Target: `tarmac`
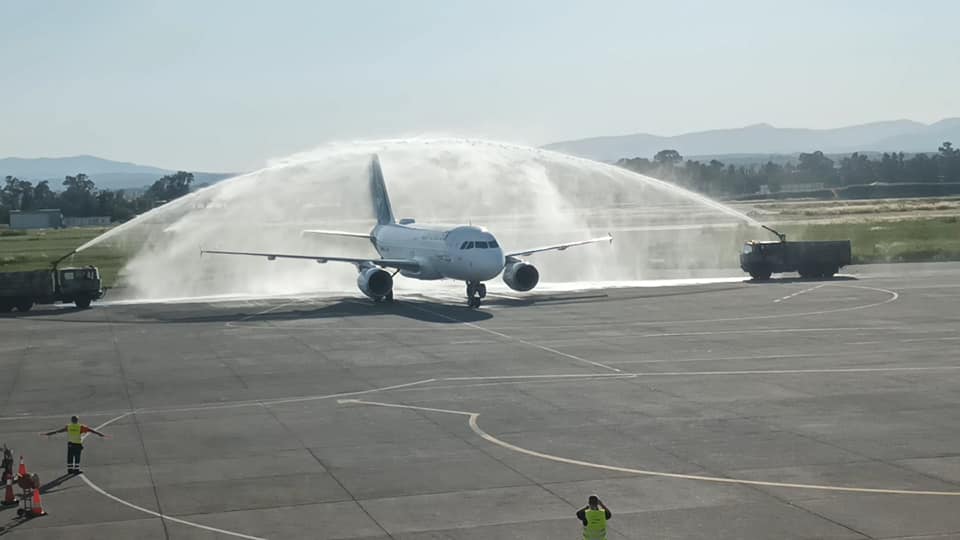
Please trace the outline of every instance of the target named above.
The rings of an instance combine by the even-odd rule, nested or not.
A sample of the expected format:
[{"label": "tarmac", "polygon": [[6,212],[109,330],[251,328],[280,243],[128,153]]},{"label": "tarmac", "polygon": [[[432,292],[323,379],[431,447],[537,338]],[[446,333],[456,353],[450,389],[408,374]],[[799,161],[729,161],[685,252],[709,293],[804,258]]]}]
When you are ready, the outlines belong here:
[{"label": "tarmac", "polygon": [[[0,317],[0,437],[42,480],[45,517],[19,521],[13,508],[0,510],[0,533],[17,538],[283,538],[456,540],[580,538],[575,512],[595,492],[612,509],[609,539],[960,539],[960,308],[960,263],[850,267],[845,276],[821,282],[786,278],[763,283],[725,279],[695,285],[558,291],[491,296],[481,310],[468,310],[460,298],[408,296],[391,305],[372,304],[357,295],[206,302],[95,305],[91,310],[54,307]],[[65,439],[37,435],[64,425],[72,413],[111,436],[87,439],[82,476],[65,477]]]}]

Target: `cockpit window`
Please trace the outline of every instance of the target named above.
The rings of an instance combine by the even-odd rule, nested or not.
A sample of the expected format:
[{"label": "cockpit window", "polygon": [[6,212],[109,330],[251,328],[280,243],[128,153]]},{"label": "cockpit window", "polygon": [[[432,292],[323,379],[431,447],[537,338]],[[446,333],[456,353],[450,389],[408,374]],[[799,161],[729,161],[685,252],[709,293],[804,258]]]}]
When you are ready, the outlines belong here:
[{"label": "cockpit window", "polygon": [[463,250],[468,249],[488,249],[499,248],[499,244],[495,241],[492,240],[488,241],[464,241],[461,245],[459,249]]}]

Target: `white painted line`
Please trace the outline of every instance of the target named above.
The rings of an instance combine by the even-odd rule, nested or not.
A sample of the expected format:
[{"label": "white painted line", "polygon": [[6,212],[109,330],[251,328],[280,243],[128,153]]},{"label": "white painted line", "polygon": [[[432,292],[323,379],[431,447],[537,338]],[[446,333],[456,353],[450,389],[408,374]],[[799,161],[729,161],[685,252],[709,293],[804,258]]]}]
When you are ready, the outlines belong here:
[{"label": "white painted line", "polygon": [[[109,411],[87,412],[79,414],[79,416],[104,416],[120,414],[136,414],[141,415],[186,412],[195,412],[209,410],[218,410],[234,408],[270,406],[274,405],[321,400],[374,393],[406,388],[418,385],[427,384],[436,380],[432,378],[413,382],[364,390],[321,395],[284,397],[261,400],[245,400],[226,402],[168,407],[142,408],[130,411]],[[27,414],[16,416],[0,417],[0,421],[12,421],[26,419],[54,419],[66,417],[77,413],[61,413],[59,414],[35,415]]]},{"label": "white painted line", "polygon": [[262,406],[267,406],[329,399],[339,397],[361,395],[410,387],[434,382],[436,379],[431,378],[413,382],[359,391],[348,392],[318,396],[312,396],[288,398],[265,400],[261,401]]},{"label": "white painted line", "polygon": [[862,305],[806,312],[788,313],[778,313],[771,315],[759,315],[751,316],[705,319],[697,319],[662,321],[645,321],[625,322],[621,320],[594,322],[581,321],[575,325],[536,325],[523,326],[524,330],[545,329],[561,330],[566,329],[575,329],[579,330],[599,326],[613,328],[648,326],[683,325],[723,322],[735,322],[765,320],[833,314],[862,310],[880,306],[897,301],[900,294],[894,291],[880,288],[862,286],[829,284],[834,287],[854,288],[881,292],[891,295],[886,300]]},{"label": "white painted line", "polygon": [[926,496],[960,496],[960,491],[926,491],[827,485],[790,483],[741,479],[725,477],[672,473],[607,465],[562,457],[523,448],[503,441],[486,432],[479,427],[477,420],[481,414],[473,412],[412,406],[407,405],[365,401],[353,399],[337,401],[342,404],[354,404],[406,409],[467,416],[469,426],[473,432],[488,442],[515,452],[543,459],[561,463],[617,472],[632,474],[708,482],[786,488],[861,493]]},{"label": "white painted line", "polygon": [[[88,478],[86,474],[81,474],[80,477],[88,486],[96,492],[116,502],[138,511],[169,521],[212,532],[250,540],[267,540],[260,537],[252,536],[232,531],[217,528],[169,516],[137,505],[116,496],[104,490]],[[100,425],[95,429],[99,430],[131,414],[131,412],[127,412],[112,419]]]},{"label": "white painted line", "polygon": [[683,376],[687,375],[700,376],[748,375],[807,374],[846,373],[868,373],[901,372],[944,371],[960,370],[960,366],[955,365],[951,366],[934,366],[900,367],[852,368],[797,369],[761,370],[700,371],[648,372],[632,373],[639,377],[668,376]]},{"label": "white painted line", "polygon": [[774,300],[774,303],[779,303],[812,291],[820,288],[826,285],[826,283],[822,283],[818,285],[807,289],[805,289],[797,292],[783,297],[778,299]]},{"label": "white painted line", "polygon": [[450,321],[459,323],[483,332],[500,337],[509,341],[513,341],[563,357],[605,369],[614,372],[622,372],[617,368],[567,353],[542,345],[511,336],[500,332],[488,329],[479,325],[458,319],[415,305],[410,304],[410,307],[426,313],[446,319]]},{"label": "white painted line", "polygon": [[422,388],[414,387],[396,390],[396,392],[414,392],[418,391],[429,392],[452,389],[459,390],[497,386],[502,387],[508,385],[522,385],[525,387],[539,385],[568,383],[572,381],[600,382],[611,381],[615,381],[638,378],[637,374],[611,374],[613,377],[597,377],[573,379],[568,378],[554,379],[538,379],[532,380],[528,379],[518,380],[501,380],[464,384],[464,382],[453,384],[440,384]]},{"label": "white painted line", "polygon": [[626,373],[621,374],[609,373],[597,373],[593,374],[587,373],[579,374],[557,374],[553,375],[549,374],[527,375],[488,376],[447,377],[440,380],[445,381],[469,381],[492,380],[518,380],[541,379],[583,378],[599,378],[622,377],[633,375]]},{"label": "white painted line", "polygon": [[902,327],[833,327],[829,328],[795,328],[773,329],[726,330],[718,331],[691,332],[653,333],[639,335],[642,337],[649,338],[662,337],[701,336],[733,334],[767,334],[792,333],[847,332],[884,331],[889,331],[902,330]]},{"label": "white painted line", "polygon": [[[902,354],[918,352],[928,352],[930,349],[914,348],[907,349],[894,349],[851,351],[837,352],[805,353],[773,355],[738,356],[694,358],[635,360],[621,360],[611,361],[612,364],[648,364],[702,362],[727,361],[743,360],[747,361],[758,360],[773,360],[803,358],[833,358],[841,356],[868,356],[876,354]],[[931,341],[940,341],[939,337]],[[929,339],[916,340],[919,341],[928,341]],[[850,346],[855,343],[846,343]]]},{"label": "white painted line", "polygon": [[[646,326],[684,325],[724,322],[736,322],[765,320],[823,315],[861,310],[880,306],[899,300],[899,293],[891,290],[872,287],[848,285],[828,284],[833,287],[854,288],[881,292],[891,295],[886,300],[863,305],[806,312],[721,318],[660,321],[641,321],[627,322],[620,320],[597,322],[582,321],[575,325],[528,325],[520,328],[524,330],[543,330],[547,329],[558,330],[566,329],[581,330],[593,328],[599,326],[609,328],[628,328]],[[279,328],[264,325],[250,326],[231,323],[226,325],[237,328],[253,328],[259,330],[276,330],[283,331],[298,330],[314,332],[361,332],[380,331],[403,332],[421,332],[415,328],[406,329],[402,328],[334,327],[302,326],[290,325]],[[504,336],[494,330],[469,323],[412,305],[410,306],[431,314],[497,335]],[[458,331],[460,328],[442,327],[434,327],[432,331]],[[581,361],[592,363],[581,358],[573,358]],[[521,341],[518,337],[509,339]],[[606,370],[611,366],[602,365]]]},{"label": "white painted line", "polygon": [[960,337],[944,337],[940,338],[922,338],[904,339],[899,342],[906,343],[918,342],[933,341],[956,341],[960,340]]}]

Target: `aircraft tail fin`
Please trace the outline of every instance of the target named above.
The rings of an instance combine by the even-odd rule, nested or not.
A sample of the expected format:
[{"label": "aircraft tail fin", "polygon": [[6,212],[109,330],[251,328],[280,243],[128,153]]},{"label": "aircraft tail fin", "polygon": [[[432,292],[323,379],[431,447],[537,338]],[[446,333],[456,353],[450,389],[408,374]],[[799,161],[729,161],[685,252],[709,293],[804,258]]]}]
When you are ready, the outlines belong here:
[{"label": "aircraft tail fin", "polygon": [[374,154],[371,160],[369,172],[370,188],[373,207],[377,218],[378,224],[382,225],[395,223],[394,215],[391,206],[378,156]]}]

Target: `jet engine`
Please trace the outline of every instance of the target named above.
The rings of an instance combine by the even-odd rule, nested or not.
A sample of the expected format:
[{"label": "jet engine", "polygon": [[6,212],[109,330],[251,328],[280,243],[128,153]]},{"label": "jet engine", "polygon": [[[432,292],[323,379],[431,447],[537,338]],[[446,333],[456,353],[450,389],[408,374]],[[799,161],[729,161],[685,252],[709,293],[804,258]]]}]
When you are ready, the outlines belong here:
[{"label": "jet engine", "polygon": [[520,260],[508,262],[503,271],[503,280],[510,288],[516,291],[524,292],[532,290],[539,283],[539,273],[535,266]]},{"label": "jet engine", "polygon": [[357,279],[357,284],[360,290],[367,296],[376,301],[390,295],[392,291],[393,281],[391,274],[381,268],[374,266],[361,269]]}]

